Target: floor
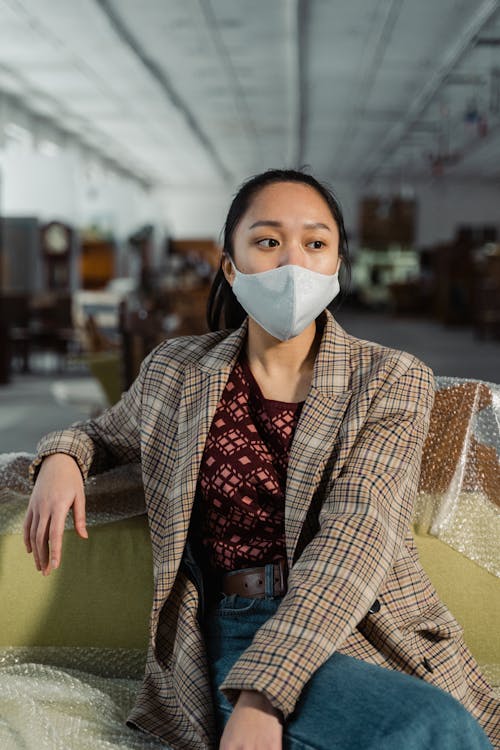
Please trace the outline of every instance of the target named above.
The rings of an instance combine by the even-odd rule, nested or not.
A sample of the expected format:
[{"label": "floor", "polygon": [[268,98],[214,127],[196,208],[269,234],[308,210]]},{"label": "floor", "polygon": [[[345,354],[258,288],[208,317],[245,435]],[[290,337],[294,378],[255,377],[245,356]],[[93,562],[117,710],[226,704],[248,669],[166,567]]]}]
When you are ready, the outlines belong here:
[{"label": "floor", "polygon": [[[393,318],[386,314],[375,312],[361,312],[346,308],[335,313],[335,317],[345,330],[354,336],[413,353],[431,367],[436,375],[443,375],[477,379],[500,384],[500,341],[479,341],[469,328],[448,328],[434,321]],[[68,365],[65,371],[57,372],[54,361],[47,355],[33,363],[33,373],[26,375],[14,373],[9,384],[0,386],[0,453],[24,451],[34,453],[39,439],[48,432],[66,427],[75,421],[88,418],[89,412],[75,405],[71,406],[58,402],[53,395],[54,382],[66,383],[86,379],[91,383],[90,374],[80,365]]]}]

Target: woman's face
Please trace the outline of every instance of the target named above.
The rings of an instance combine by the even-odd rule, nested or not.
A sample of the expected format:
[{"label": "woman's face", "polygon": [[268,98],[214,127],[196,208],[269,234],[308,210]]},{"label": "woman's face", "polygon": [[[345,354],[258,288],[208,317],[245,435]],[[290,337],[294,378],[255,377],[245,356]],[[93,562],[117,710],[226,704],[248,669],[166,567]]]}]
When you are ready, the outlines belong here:
[{"label": "woman's face", "polygon": [[[332,275],[337,271],[341,261],[339,254],[339,233],[337,225],[325,200],[313,187],[302,183],[282,182],[271,184],[260,190],[239,222],[233,234],[234,263],[239,271],[250,274],[265,271],[286,265],[297,265],[323,274]],[[235,274],[229,259],[224,255],[222,265],[227,280],[232,285]]]}]

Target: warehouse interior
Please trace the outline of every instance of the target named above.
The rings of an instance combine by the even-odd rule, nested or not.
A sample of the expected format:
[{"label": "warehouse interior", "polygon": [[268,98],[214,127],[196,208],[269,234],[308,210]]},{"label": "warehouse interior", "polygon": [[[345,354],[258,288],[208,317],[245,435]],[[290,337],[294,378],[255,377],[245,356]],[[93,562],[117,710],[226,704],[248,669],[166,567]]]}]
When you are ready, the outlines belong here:
[{"label": "warehouse interior", "polygon": [[[361,681],[337,728],[360,706],[349,746],[333,730],[332,698],[348,700],[349,678],[316,691],[308,731],[291,739],[293,748],[500,748],[500,594],[500,0],[0,0],[0,746],[9,750],[216,750],[200,616],[216,575],[211,565],[196,571],[196,547],[184,544],[201,484],[215,488],[208,504],[225,573],[221,651],[239,639],[235,630],[276,595],[286,597],[273,613],[266,642],[256,633],[235,692],[265,693],[267,717],[290,708],[301,680],[312,680],[330,658],[353,656],[386,674],[401,671],[444,689],[421,704],[387,692],[372,678]],[[217,357],[195,361],[211,326],[206,307],[221,264],[227,210],[244,182],[270,169],[293,169],[313,176],[334,193],[343,214],[350,262],[339,269],[340,301],[326,305],[340,329],[319,351],[301,399],[261,391],[248,357],[247,390],[219,402],[236,381],[219,377],[226,340],[238,341],[239,332],[224,333]],[[212,438],[237,401],[238,406],[266,402],[278,448],[263,469],[266,444],[247,439],[255,455],[236,458],[242,442],[239,424]],[[245,599],[251,570],[264,588],[264,601]],[[220,746],[249,748],[261,712],[254,713],[243,742]],[[250,537],[251,523],[267,516],[267,535]],[[229,484],[244,497],[219,508]],[[158,347],[160,352],[147,372],[140,365]],[[290,597],[284,549],[293,566]],[[225,523],[242,508],[240,527]],[[221,451],[206,460],[203,444]],[[245,679],[263,668],[249,691]],[[374,682],[371,709],[364,699]],[[399,732],[406,710],[412,720]],[[279,550],[270,563],[263,553]]]}]

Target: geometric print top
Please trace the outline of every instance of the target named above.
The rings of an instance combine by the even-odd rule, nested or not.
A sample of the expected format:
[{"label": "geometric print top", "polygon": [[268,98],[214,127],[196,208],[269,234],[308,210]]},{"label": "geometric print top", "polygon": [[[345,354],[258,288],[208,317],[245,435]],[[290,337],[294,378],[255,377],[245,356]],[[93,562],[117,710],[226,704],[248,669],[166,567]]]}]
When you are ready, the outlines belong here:
[{"label": "geometric print top", "polygon": [[290,403],[265,398],[250,369],[243,346],[241,355],[229,377],[214,416],[206,442],[199,472],[197,488],[197,532],[211,565],[217,569],[227,571],[264,564],[285,555],[284,516],[286,480],[289,451],[295,429],[304,402]]}]

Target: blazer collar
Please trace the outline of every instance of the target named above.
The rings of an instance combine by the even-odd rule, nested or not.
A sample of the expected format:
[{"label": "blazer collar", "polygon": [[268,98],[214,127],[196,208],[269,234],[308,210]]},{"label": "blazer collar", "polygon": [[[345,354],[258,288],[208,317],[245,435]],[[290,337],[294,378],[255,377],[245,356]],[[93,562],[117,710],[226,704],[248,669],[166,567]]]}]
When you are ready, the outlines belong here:
[{"label": "blazer collar", "polygon": [[[325,309],[320,317],[320,324],[324,325],[319,349],[316,357],[311,384],[312,389],[327,395],[341,394],[349,389],[351,374],[351,364],[349,336],[339,323],[335,319],[329,310]],[[237,360],[246,338],[248,330],[248,315],[240,327],[232,331],[223,339],[213,347],[196,363],[197,367],[206,372],[214,372],[224,370],[231,371]]]}]

